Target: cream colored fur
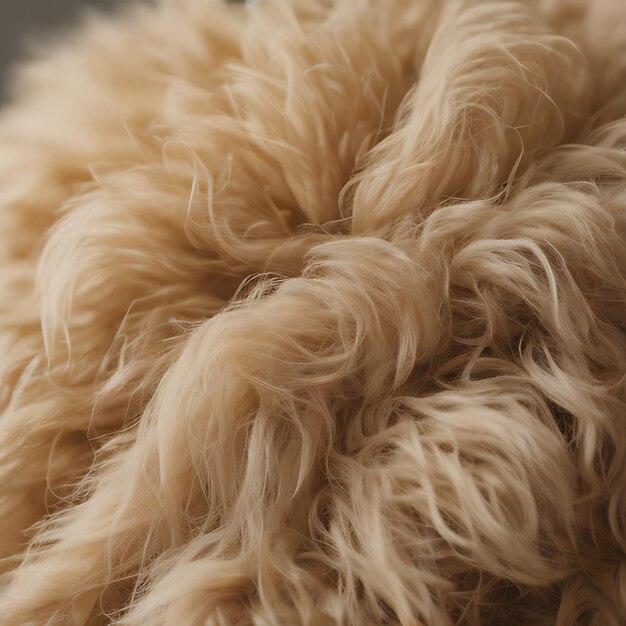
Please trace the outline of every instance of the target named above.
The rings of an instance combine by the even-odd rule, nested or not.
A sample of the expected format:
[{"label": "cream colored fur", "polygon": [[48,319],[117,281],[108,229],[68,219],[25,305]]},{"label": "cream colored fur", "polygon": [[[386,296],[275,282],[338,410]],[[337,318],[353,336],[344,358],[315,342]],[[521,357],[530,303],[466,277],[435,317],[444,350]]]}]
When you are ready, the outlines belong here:
[{"label": "cream colored fur", "polygon": [[448,625],[619,626],[626,621],[626,117],[626,7],[621,0],[539,0],[527,3],[408,0],[265,0],[244,7],[207,0],[166,0],[88,24],[66,43],[18,71],[13,99],[0,118],[0,549],[4,585],[0,624],[246,625]]}]

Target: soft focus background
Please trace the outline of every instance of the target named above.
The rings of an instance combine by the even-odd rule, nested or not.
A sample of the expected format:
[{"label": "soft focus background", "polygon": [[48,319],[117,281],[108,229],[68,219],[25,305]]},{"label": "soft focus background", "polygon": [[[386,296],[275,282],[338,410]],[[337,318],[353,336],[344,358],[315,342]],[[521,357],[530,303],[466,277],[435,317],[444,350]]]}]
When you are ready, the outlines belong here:
[{"label": "soft focus background", "polygon": [[89,9],[104,9],[111,10],[116,5],[127,3],[133,0],[0,0],[0,101],[4,100],[6,93],[6,85],[8,69],[17,60],[24,57],[27,50],[29,41],[35,40],[49,33],[54,33],[75,23],[79,20],[81,13]]}]

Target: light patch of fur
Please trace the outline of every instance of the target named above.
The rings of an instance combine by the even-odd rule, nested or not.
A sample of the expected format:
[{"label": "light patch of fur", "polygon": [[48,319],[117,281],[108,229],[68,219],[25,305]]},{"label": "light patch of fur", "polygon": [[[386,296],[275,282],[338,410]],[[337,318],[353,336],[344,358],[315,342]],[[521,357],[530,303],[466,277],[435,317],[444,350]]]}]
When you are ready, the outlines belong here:
[{"label": "light patch of fur", "polygon": [[404,624],[499,624],[620,626],[626,618],[626,433],[625,418],[626,128],[624,9],[619,0],[538,0],[526,3],[416,0],[267,0],[244,7],[200,0],[165,0],[111,19],[94,21],[48,58],[23,67],[0,122],[0,550],[7,589],[1,605],[1,624]]}]

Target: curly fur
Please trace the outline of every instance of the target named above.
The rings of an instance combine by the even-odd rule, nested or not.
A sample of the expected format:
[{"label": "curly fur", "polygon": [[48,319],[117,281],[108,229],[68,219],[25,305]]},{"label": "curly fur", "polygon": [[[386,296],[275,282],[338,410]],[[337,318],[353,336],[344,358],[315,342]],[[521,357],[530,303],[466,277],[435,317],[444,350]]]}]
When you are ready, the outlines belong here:
[{"label": "curly fur", "polygon": [[626,6],[619,0],[537,0],[524,3],[420,0],[266,0],[243,7],[209,0],[164,0],[105,19],[95,17],[65,43],[19,70],[0,122],[0,550],[4,584],[0,624],[246,625],[255,624],[620,626],[626,619],[626,117]]}]

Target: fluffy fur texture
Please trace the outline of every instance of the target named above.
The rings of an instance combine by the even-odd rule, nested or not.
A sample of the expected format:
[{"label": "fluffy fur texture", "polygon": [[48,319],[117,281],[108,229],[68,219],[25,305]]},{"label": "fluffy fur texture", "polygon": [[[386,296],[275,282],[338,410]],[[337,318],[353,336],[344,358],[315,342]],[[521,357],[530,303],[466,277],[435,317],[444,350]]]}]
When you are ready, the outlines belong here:
[{"label": "fluffy fur texture", "polygon": [[522,4],[416,0],[267,0],[244,7],[205,0],[165,0],[106,21],[94,20],[60,48],[19,71],[12,101],[0,120],[0,548],[6,588],[0,618],[4,626],[56,624],[191,625],[347,624],[620,626],[626,618],[625,291],[626,255],[626,5],[620,0],[539,0]]}]

